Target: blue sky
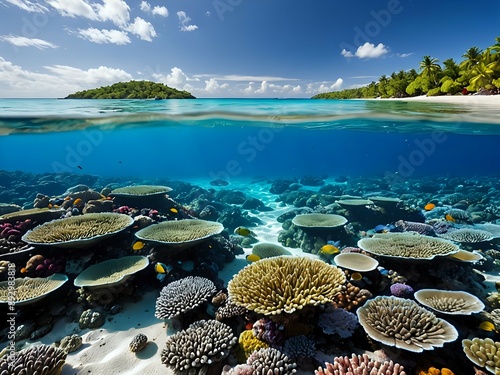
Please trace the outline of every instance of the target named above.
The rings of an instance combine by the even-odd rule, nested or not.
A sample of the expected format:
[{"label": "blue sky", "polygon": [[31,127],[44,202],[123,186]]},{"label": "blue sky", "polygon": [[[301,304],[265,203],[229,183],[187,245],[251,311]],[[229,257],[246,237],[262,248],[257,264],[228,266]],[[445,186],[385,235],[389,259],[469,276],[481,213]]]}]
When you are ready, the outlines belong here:
[{"label": "blue sky", "polygon": [[471,5],[470,1],[390,0],[314,0],[309,2],[294,0],[84,0],[0,0],[0,97],[62,97],[76,91],[133,79],[158,81],[179,89],[184,89],[199,97],[309,97],[317,93],[364,85],[394,71],[416,68],[424,55],[430,55],[442,61],[450,57],[458,61],[467,48],[474,46],[486,49],[500,34],[500,0],[490,0]]}]

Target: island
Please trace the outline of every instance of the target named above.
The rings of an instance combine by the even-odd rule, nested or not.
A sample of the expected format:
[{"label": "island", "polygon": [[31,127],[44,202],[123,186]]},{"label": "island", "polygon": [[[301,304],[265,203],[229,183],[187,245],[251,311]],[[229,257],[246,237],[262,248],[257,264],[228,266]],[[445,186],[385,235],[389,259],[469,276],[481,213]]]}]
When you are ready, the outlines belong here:
[{"label": "island", "polygon": [[195,97],[190,93],[186,91],[180,91],[163,84],[150,81],[137,81],[133,80],[128,82],[119,82],[109,86],[105,86],[98,88],[80,91],[66,96],[65,99],[154,99],[158,100],[163,99],[195,99]]}]

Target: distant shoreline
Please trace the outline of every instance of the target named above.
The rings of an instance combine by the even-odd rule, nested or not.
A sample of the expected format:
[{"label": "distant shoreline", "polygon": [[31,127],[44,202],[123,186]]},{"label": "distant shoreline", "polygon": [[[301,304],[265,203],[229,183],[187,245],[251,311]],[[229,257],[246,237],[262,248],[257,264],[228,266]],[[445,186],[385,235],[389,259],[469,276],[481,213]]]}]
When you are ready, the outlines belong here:
[{"label": "distant shoreline", "polygon": [[443,96],[428,96],[422,95],[422,96],[402,98],[376,98],[372,99],[368,98],[358,100],[370,100],[393,101],[408,101],[417,102],[440,103],[460,104],[475,105],[500,105],[500,95],[465,95]]}]

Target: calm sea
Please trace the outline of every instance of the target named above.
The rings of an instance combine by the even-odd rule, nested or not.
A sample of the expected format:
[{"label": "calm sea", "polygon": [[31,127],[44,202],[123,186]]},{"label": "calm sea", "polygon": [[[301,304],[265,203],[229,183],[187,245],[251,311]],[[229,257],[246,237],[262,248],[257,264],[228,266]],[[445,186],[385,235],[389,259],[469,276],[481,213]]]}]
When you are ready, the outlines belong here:
[{"label": "calm sea", "polygon": [[114,177],[188,179],[199,179],[282,178],[310,176],[328,177],[383,176],[387,179],[438,176],[480,177],[500,174],[500,109],[481,105],[460,105],[378,100],[331,101],[303,99],[205,99],[183,100],[83,100],[33,99],[0,99],[0,170],[40,173],[72,173]]}]

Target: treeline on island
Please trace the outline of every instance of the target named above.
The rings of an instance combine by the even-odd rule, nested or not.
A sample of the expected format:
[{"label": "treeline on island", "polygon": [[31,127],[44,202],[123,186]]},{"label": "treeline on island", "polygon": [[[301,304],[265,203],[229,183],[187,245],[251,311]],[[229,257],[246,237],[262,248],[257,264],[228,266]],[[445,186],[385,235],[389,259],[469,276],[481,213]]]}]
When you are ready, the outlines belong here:
[{"label": "treeline on island", "polygon": [[430,96],[464,94],[481,92],[487,94],[500,94],[500,37],[496,37],[496,44],[482,50],[477,47],[471,47],[462,55],[463,59],[459,64],[452,58],[443,61],[441,66],[438,59],[428,56],[424,56],[419,66],[418,70],[412,69],[408,71],[402,70],[392,73],[389,77],[383,74],[376,83],[375,81],[363,87],[347,89],[339,91],[323,93],[313,96],[313,99],[343,99],[366,98],[398,98],[425,95]]},{"label": "treeline on island", "polygon": [[65,99],[194,99],[195,97],[190,93],[186,91],[180,91],[163,84],[149,81],[130,81],[128,82],[119,82],[112,85],[88,90],[79,91],[73,94],[68,95]]}]

